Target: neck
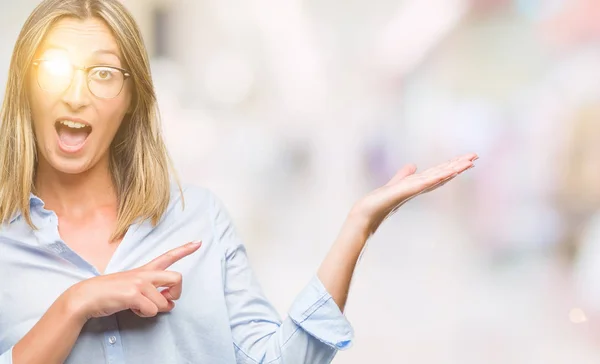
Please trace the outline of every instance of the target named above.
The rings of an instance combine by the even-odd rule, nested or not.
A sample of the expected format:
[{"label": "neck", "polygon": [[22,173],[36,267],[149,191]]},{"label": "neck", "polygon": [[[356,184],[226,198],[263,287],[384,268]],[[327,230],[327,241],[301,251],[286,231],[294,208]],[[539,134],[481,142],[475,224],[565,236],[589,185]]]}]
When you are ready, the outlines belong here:
[{"label": "neck", "polygon": [[37,196],[43,200],[47,209],[52,210],[60,216],[78,216],[87,215],[100,209],[110,208],[116,212],[117,206],[117,196],[109,168],[108,159],[98,162],[95,166],[84,172],[77,174],[67,174],[56,170],[41,158],[37,168],[35,185]]}]

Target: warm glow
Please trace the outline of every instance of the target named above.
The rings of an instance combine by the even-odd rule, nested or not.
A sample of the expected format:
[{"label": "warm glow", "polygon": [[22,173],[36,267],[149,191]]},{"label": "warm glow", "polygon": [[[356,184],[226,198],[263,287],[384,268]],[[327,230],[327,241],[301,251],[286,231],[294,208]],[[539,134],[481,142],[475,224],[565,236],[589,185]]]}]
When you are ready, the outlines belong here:
[{"label": "warm glow", "polygon": [[42,67],[44,72],[50,76],[57,77],[62,77],[69,76],[72,71],[72,65],[66,57],[51,57],[53,58],[43,60],[45,61],[40,63],[40,67]]},{"label": "warm glow", "polygon": [[578,308],[574,308],[570,311],[569,316],[569,318],[571,322],[577,324],[582,323],[587,321],[587,318],[585,314],[582,309]]}]

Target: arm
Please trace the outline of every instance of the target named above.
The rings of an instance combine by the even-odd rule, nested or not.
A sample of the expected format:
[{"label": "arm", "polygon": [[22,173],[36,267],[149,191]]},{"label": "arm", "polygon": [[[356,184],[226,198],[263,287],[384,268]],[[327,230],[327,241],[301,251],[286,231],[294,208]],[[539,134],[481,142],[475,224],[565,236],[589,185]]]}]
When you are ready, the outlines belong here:
[{"label": "arm", "polygon": [[384,220],[392,214],[402,205],[412,198],[441,186],[461,173],[473,167],[473,161],[477,159],[476,154],[468,154],[417,174],[415,165],[408,165],[403,168],[384,186],[375,190],[356,203],[345,222],[338,236],[319,269],[318,276],[342,312],[345,306],[354,269],[367,240],[377,229]]},{"label": "arm", "polygon": [[417,175],[413,166],[405,167],[385,186],[368,195],[354,206],[341,231],[314,278],[294,302],[287,318],[282,323],[276,311],[265,297],[251,270],[244,246],[236,233],[230,217],[218,199],[214,198],[213,213],[215,239],[224,249],[224,278],[225,296],[238,363],[256,364],[261,363],[305,363],[318,364],[331,362],[338,350],[350,348],[353,337],[353,329],[342,314],[355,266],[368,237],[373,234],[382,221],[400,205],[415,196],[439,186],[471,166],[474,155],[452,161]]},{"label": "arm", "polygon": [[[130,309],[140,317],[153,317],[159,312],[169,312],[174,306],[173,301],[179,299],[182,287],[181,274],[164,270],[175,262],[194,252],[200,247],[200,243],[191,243],[171,250],[141,267],[128,271],[94,277],[75,284],[61,294],[29,332],[11,348],[0,355],[0,364],[45,364],[64,363],[76,342],[83,327],[89,318],[108,316],[120,311]],[[157,287],[166,287],[165,291],[158,292]]]},{"label": "arm", "polygon": [[13,364],[34,363],[63,363],[71,351],[86,320],[84,316],[78,315],[76,310],[70,305],[66,294],[62,294],[54,303],[29,332],[10,350],[4,353],[0,357],[0,363],[11,363],[11,355]]},{"label": "arm", "polygon": [[324,285],[341,311],[343,312],[345,307],[352,277],[356,264],[369,236],[366,222],[358,216],[354,215],[350,215],[343,225],[339,235],[326,256],[319,269],[317,275]]},{"label": "arm", "polygon": [[352,328],[318,278],[314,277],[294,302],[287,317],[282,322],[278,313],[266,298],[251,269],[244,245],[235,230],[227,211],[218,199],[213,196],[212,217],[216,244],[220,246],[224,253],[223,262],[224,295],[228,312],[237,364],[256,364],[260,363],[281,364],[321,364],[331,362],[337,351],[349,347],[353,334]]}]

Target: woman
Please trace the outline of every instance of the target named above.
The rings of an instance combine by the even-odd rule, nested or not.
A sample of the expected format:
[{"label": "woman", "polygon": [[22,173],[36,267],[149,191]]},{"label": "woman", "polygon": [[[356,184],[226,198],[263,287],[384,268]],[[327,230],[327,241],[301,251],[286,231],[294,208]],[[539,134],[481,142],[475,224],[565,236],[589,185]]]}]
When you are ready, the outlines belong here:
[{"label": "woman", "polygon": [[283,323],[265,298],[251,272],[245,250],[221,202],[207,190],[171,183],[167,153],[161,135],[147,56],[137,25],[118,0],[45,0],[33,11],[16,41],[2,113],[0,162],[5,170],[0,176],[0,219],[4,222],[0,235],[0,272],[5,278],[0,286],[0,363],[263,363],[330,363],[338,349],[347,348],[352,341],[352,328],[342,315],[354,266],[366,241],[385,218],[406,200],[432,189],[474,165],[473,153],[418,174],[414,165],[404,166],[390,182],[355,203],[338,237],[315,276],[297,298]]}]

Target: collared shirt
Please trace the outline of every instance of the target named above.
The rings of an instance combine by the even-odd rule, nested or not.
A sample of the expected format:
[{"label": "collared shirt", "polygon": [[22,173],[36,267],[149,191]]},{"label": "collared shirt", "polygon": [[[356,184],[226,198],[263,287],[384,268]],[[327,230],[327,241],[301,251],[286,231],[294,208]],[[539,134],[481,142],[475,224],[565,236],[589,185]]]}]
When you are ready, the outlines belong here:
[{"label": "collared shirt", "polygon": [[[204,243],[199,250],[172,265],[169,270],[180,272],[183,277],[183,292],[174,309],[151,318],[140,318],[128,309],[107,317],[91,319],[84,326],[66,362],[70,363],[101,364],[142,363],[146,364],[187,363],[231,364],[236,363],[329,363],[337,351],[349,347],[353,337],[352,327],[318,278],[314,276],[293,303],[284,321],[265,297],[251,269],[246,251],[223,204],[207,189],[196,187],[184,187],[184,210],[178,188],[173,187],[171,202],[161,221],[154,228],[148,220],[131,226],[109,262],[104,274],[126,271],[143,265],[171,249],[190,241],[200,240]],[[38,230],[33,230],[19,214],[0,230],[0,364],[12,363],[12,348],[34,325],[58,297],[73,284],[100,275],[98,270],[67,246],[59,235],[57,214],[44,208],[44,202],[32,194],[30,201],[32,219]]]}]

